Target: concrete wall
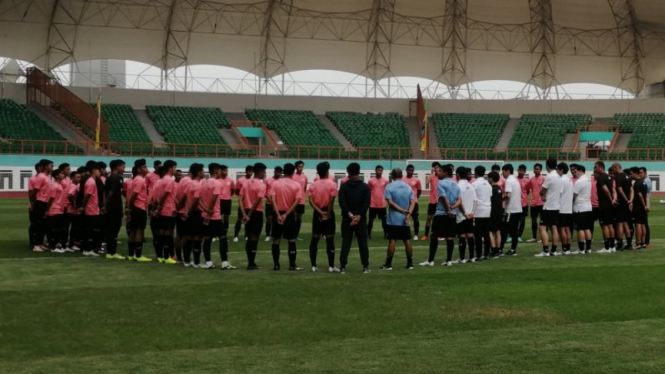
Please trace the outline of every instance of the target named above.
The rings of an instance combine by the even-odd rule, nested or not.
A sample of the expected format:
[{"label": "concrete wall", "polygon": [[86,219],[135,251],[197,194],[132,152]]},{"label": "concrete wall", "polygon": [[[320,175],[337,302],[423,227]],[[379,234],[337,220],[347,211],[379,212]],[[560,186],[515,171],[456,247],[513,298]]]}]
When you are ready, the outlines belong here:
[{"label": "concrete wall", "polygon": [[[317,114],[323,114],[327,111],[386,112],[397,112],[408,116],[409,99],[375,99],[286,96],[264,96],[203,93],[193,93],[122,89],[116,88],[102,88],[105,103],[118,103],[131,105],[136,109],[143,109],[147,105],[168,105],[214,107],[219,107],[226,112],[239,112],[256,107],[262,109],[278,109],[311,110]],[[507,113],[515,119],[526,113],[579,113],[590,114],[595,117],[611,117],[617,113],[665,112],[665,99],[660,98],[652,99],[618,100],[572,100],[550,101],[490,100],[429,100],[430,112],[489,113]],[[0,87],[0,97],[12,99],[21,103],[25,102],[25,84],[3,83]],[[72,91],[89,102],[96,100],[99,90],[94,88],[71,87]]]}]

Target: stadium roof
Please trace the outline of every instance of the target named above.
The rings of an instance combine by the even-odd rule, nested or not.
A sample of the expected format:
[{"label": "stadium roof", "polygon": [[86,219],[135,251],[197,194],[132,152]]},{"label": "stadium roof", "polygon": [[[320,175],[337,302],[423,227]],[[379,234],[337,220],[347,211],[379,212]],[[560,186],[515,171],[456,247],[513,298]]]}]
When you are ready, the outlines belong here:
[{"label": "stadium roof", "polygon": [[45,69],[51,69],[66,63],[105,58],[138,61],[158,66],[166,71],[185,65],[210,64],[238,68],[267,78],[284,73],[310,69],[330,69],[359,74],[377,80],[388,77],[411,76],[434,79],[450,86],[491,79],[513,80],[532,83],[542,88],[568,83],[597,83],[618,87],[637,94],[648,83],[665,81],[665,7],[660,0],[304,0],[231,1],[197,0],[0,0],[0,53],[5,56],[29,61]]}]

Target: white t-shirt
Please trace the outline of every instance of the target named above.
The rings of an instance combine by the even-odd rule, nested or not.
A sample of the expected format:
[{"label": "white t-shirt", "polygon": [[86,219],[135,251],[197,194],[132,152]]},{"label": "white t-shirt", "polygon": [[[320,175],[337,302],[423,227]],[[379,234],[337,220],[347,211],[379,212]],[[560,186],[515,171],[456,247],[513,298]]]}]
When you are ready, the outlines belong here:
[{"label": "white t-shirt", "polygon": [[561,193],[560,210],[560,214],[573,214],[573,186],[574,186],[570,177],[564,174],[561,178]]},{"label": "white t-shirt", "polygon": [[511,175],[506,179],[505,184],[504,193],[510,193],[511,195],[506,205],[506,213],[521,213],[523,212],[521,204],[521,187],[519,183],[515,177]]},{"label": "white t-shirt", "polygon": [[475,216],[477,218],[489,218],[491,211],[491,198],[492,188],[490,184],[486,179],[480,178],[472,184],[476,192],[477,200],[477,206]]},{"label": "white t-shirt", "polygon": [[[471,184],[466,180],[462,180],[457,183],[460,189],[460,194],[465,214],[473,213],[473,207],[477,197],[475,190]],[[461,222],[468,218],[459,210],[457,214],[457,223]]]},{"label": "white t-shirt", "polygon": [[546,200],[543,209],[546,210],[560,210],[561,186],[561,178],[558,174],[556,170],[552,170],[552,171],[548,173],[542,186],[542,188],[547,189],[546,196]]},{"label": "white t-shirt", "polygon": [[574,185],[573,192],[576,196],[573,208],[573,213],[588,212],[592,212],[592,205],[590,200],[591,196],[591,189],[592,187],[591,182],[587,176],[584,175],[578,179]]}]

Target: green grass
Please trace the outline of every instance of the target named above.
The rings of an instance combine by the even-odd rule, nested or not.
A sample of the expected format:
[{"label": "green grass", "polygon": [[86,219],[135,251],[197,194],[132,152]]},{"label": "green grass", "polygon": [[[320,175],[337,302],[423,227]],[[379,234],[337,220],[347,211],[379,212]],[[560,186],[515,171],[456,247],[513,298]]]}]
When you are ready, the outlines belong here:
[{"label": "green grass", "polygon": [[[665,373],[665,255],[663,251],[665,209],[655,201],[651,217],[652,249],[638,252],[539,259],[532,256],[541,249],[536,245],[519,244],[519,256],[476,264],[403,270],[404,252],[398,249],[395,270],[386,274],[376,270],[385,257],[385,241],[371,240],[371,275],[361,275],[357,250],[353,250],[347,275],[272,272],[268,246],[262,241],[258,261],[265,269],[258,272],[187,269],[181,267],[90,259],[74,255],[37,254],[27,251],[27,203],[22,200],[0,200],[0,373],[15,373],[435,373]],[[307,252],[311,217],[306,215],[298,262],[303,267],[309,263]],[[231,261],[240,268],[245,265],[244,243],[230,243]],[[426,243],[416,242],[415,261],[426,259]],[[322,243],[318,262],[326,262]],[[120,249],[126,253],[124,232]],[[375,224],[376,238],[381,226]]]}]

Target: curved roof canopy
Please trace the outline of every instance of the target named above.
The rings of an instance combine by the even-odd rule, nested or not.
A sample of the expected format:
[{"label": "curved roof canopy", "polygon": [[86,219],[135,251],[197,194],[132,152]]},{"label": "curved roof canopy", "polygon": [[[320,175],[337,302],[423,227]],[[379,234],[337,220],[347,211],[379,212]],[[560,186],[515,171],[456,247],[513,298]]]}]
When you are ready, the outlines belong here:
[{"label": "curved roof canopy", "polygon": [[288,72],[309,69],[339,70],[366,76],[375,80],[398,76],[417,76],[456,86],[475,81],[498,79],[528,82],[545,89],[561,84],[582,82],[605,84],[637,93],[647,84],[665,80],[665,10],[661,0],[272,0],[262,1],[237,0],[0,0],[0,49],[5,56],[30,61],[48,70],[66,63],[104,58],[139,61],[158,66],[166,71],[189,64],[210,64],[234,67],[268,78]]}]

